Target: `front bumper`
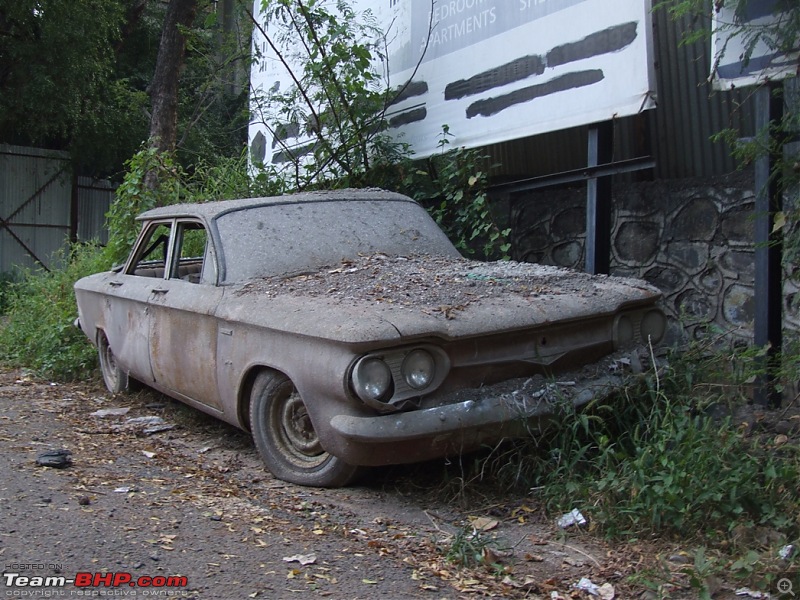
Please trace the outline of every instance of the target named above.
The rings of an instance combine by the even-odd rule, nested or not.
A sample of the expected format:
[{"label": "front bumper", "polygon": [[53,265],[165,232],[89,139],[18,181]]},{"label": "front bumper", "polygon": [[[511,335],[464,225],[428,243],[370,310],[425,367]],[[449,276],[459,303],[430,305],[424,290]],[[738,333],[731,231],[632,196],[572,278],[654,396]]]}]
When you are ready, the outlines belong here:
[{"label": "front bumper", "polygon": [[440,400],[439,406],[380,416],[336,415],[330,421],[332,429],[345,442],[336,454],[352,464],[375,465],[414,462],[475,449],[484,444],[496,442],[504,438],[519,437],[536,431],[537,423],[563,414],[564,410],[582,406],[593,400],[601,400],[624,385],[631,375],[642,371],[638,350],[612,354],[601,361],[581,370],[560,374],[556,379],[548,380],[541,376],[511,380],[485,387],[457,391]]}]

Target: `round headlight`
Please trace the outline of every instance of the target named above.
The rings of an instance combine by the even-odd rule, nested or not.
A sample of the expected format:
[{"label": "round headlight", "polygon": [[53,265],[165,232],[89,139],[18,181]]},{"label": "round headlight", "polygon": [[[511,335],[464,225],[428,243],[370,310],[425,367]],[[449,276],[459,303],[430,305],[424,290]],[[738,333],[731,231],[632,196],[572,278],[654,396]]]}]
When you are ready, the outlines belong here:
[{"label": "round headlight", "polygon": [[418,390],[428,387],[434,379],[435,373],[435,361],[429,352],[421,349],[416,349],[409,353],[403,361],[401,370],[406,383],[412,388]]},{"label": "round headlight", "polygon": [[352,378],[354,391],[362,400],[369,401],[383,401],[392,388],[392,376],[390,368],[383,360],[373,357],[368,357],[360,360],[354,368]]},{"label": "round headlight", "polygon": [[616,319],[614,325],[613,337],[614,343],[617,348],[624,346],[632,341],[634,337],[634,325],[630,317],[626,315],[619,315]]},{"label": "round headlight", "polygon": [[658,342],[663,338],[666,328],[666,318],[663,312],[658,309],[654,309],[645,314],[642,320],[641,327],[641,331],[643,340],[646,344],[650,339],[654,343]]}]

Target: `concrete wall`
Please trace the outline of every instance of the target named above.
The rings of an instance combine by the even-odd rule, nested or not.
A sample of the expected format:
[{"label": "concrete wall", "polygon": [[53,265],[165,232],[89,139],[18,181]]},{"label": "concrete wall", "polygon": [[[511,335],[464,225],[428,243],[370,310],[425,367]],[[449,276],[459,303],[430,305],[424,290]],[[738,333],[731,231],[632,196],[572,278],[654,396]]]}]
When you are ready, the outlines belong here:
[{"label": "concrete wall", "polygon": [[[701,338],[716,330],[729,332],[736,338],[751,339],[753,323],[754,250],[753,235],[754,195],[751,176],[738,173],[721,179],[665,181],[615,185],[612,224],[612,274],[640,277],[658,286],[664,293],[663,307],[671,318],[670,341],[687,336]],[[550,190],[517,195],[509,201],[514,259],[583,269],[584,264],[585,218],[585,188]],[[800,317],[792,301],[799,288],[787,280],[785,287],[785,318],[788,328],[800,331]]]}]

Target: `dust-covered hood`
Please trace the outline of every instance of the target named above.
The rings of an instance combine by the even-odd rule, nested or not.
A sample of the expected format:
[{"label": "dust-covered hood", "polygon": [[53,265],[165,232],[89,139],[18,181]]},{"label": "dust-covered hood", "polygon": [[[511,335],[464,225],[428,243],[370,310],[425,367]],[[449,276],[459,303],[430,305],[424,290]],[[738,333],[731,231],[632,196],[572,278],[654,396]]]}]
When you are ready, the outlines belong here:
[{"label": "dust-covered hood", "polygon": [[394,257],[376,254],[315,271],[259,279],[228,289],[217,316],[223,319],[347,343],[359,343],[397,340],[427,336],[455,339],[576,321],[611,315],[623,308],[654,304],[661,295],[656,288],[640,280],[606,276],[595,276],[555,267],[508,261],[486,262],[430,256]]}]

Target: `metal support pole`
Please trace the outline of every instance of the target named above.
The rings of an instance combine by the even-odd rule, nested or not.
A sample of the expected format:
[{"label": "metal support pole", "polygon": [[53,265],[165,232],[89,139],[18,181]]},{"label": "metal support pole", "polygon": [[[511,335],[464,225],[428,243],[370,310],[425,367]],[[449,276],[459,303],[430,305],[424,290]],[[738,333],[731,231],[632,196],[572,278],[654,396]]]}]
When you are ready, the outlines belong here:
[{"label": "metal support pole", "polygon": [[777,388],[776,370],[779,365],[782,342],[782,232],[774,228],[775,216],[782,208],[782,192],[778,173],[775,166],[782,150],[782,144],[776,144],[773,138],[772,126],[780,122],[783,114],[783,94],[774,94],[781,84],[767,84],[758,89],[755,95],[756,117],[756,132],[767,149],[755,161],[754,168],[756,197],[754,233],[755,237],[755,298],[754,341],[756,346],[765,349],[765,354],[762,365],[767,371],[757,378],[755,393],[755,403],[775,408],[781,405],[781,395]]},{"label": "metal support pole", "polygon": [[[586,234],[586,248],[585,271],[592,274],[608,274],[610,269],[611,239],[611,176],[590,178],[587,182]],[[588,133],[588,167],[593,167],[611,162],[613,155],[613,121],[607,121],[590,127]]]}]

